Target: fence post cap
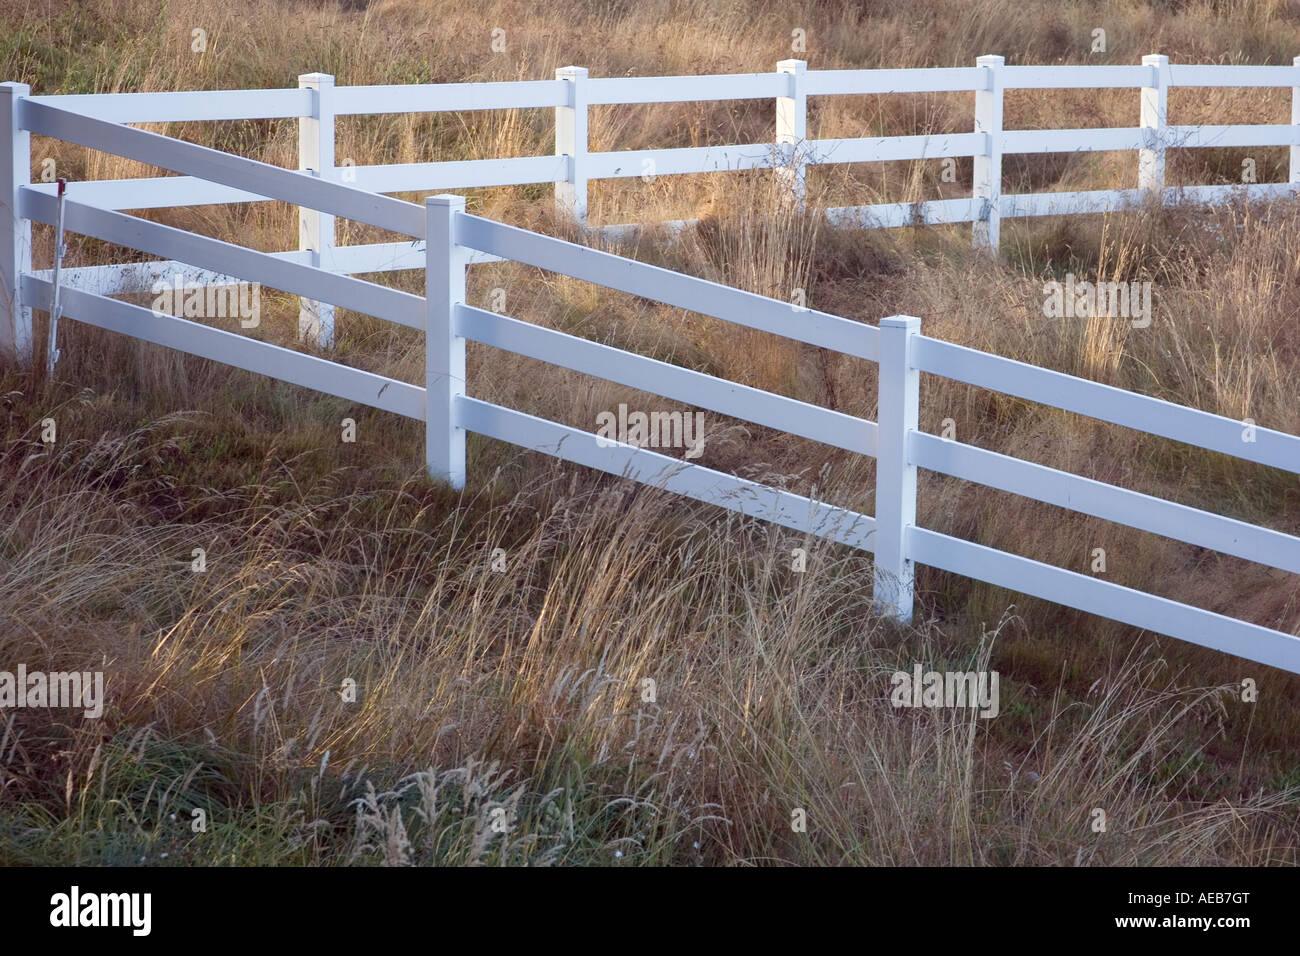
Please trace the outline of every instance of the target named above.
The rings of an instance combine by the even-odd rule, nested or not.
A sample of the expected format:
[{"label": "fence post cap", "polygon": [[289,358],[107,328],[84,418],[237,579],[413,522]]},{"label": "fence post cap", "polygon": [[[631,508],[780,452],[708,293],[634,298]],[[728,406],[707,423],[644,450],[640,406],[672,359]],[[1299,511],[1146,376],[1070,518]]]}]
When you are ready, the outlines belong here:
[{"label": "fence post cap", "polygon": [[335,75],[318,72],[313,72],[298,75],[299,87],[313,84],[320,85],[333,85],[335,81]]},{"label": "fence post cap", "polygon": [[9,81],[5,82],[0,82],[0,95],[11,96],[26,96],[30,95],[30,85],[18,82]]},{"label": "fence post cap", "polygon": [[452,194],[441,194],[426,197],[425,202],[426,208],[432,206],[458,208],[463,209],[465,205],[466,201],[465,197]]},{"label": "fence post cap", "polygon": [[1151,54],[1142,56],[1142,65],[1150,65],[1161,66],[1168,63],[1168,56],[1159,54]]},{"label": "fence post cap", "polygon": [[569,79],[584,78],[589,75],[588,68],[577,66],[556,67],[556,79]]},{"label": "fence post cap", "polygon": [[793,73],[804,73],[807,69],[807,61],[800,59],[787,59],[778,61],[777,68],[778,72]]},{"label": "fence post cap", "polygon": [[919,332],[922,321],[920,317],[900,314],[879,319],[880,328],[903,329],[910,332]]},{"label": "fence post cap", "polygon": [[1002,55],[983,55],[976,58],[976,63],[980,66],[998,66],[1005,65],[1005,57]]}]

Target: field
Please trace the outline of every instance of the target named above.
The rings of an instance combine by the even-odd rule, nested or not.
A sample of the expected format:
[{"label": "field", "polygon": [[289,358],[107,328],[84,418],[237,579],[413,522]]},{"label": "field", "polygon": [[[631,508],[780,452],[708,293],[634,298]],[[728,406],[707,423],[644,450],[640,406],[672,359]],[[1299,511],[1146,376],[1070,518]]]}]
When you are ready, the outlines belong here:
[{"label": "field", "polygon": [[[105,672],[103,718],[54,711],[0,710],[0,863],[199,865],[501,864],[738,865],[1294,865],[1300,861],[1300,677],[936,571],[920,569],[916,623],[902,628],[873,612],[869,556],[472,436],[463,493],[427,480],[418,424],[66,321],[54,379],[0,365],[0,666]],[[616,251],[698,276],[873,324],[888,314],[920,315],[928,335],[1300,435],[1300,203],[1005,221],[999,257],[972,251],[969,226],[867,231],[828,228],[822,208],[970,195],[971,160],[958,160],[955,183],[933,162],[824,167],[811,173],[806,211],[784,204],[771,174],[743,173],[592,183],[593,224],[702,218],[676,239],[654,229]],[[1289,64],[1300,49],[1300,5],[1281,3],[775,3],[764,0],[451,4],[408,1],[1,2],[0,79],[31,83],[34,94],[296,86],[299,73],[332,72],[340,85],[542,79],[573,63],[598,76],[762,72],[795,55],[815,69],[964,66],[991,52],[1013,63],[1130,63],[1155,52],[1179,62]],[[1300,487],[1295,476],[927,376],[922,382],[921,429],[1299,535]],[[1300,633],[1300,582],[1290,574],[923,472],[919,524],[1292,633]],[[484,307],[499,294],[509,315],[874,420],[875,366],[519,265],[492,263],[471,269],[468,302]],[[337,156],[363,164],[546,154],[554,149],[551,110],[341,118]],[[702,463],[871,513],[873,461],[710,414]],[[660,398],[471,345],[468,392],[584,429],[616,407],[685,410]],[[592,150],[770,141],[770,101],[596,108]],[[815,99],[809,135],[835,137],[969,131],[970,93]],[[1133,91],[1008,92],[1007,127],[1133,126],[1139,109]],[[1137,174],[1132,153],[1009,156],[1004,191],[1132,188]],[[157,211],[150,218],[268,251],[297,247],[295,209],[264,203]],[[1065,277],[1154,283],[1153,323],[1045,317],[1044,282]],[[997,671],[1001,713],[891,707],[891,674],[923,669]],[[413,382],[424,373],[421,335],[340,310],[338,359]],[[1288,123],[1289,90],[1174,90],[1174,123]],[[294,120],[150,126],[156,131],[296,169]],[[1288,151],[1172,150],[1170,184],[1237,183],[1247,152],[1262,183],[1287,179]],[[547,186],[467,190],[470,212],[572,239]],[[32,152],[72,181],[162,174],[149,167],[34,137]],[[296,344],[298,298],[265,288],[257,338]],[[122,250],[72,235],[66,265],[121,261]],[[340,222],[339,243],[379,241],[377,233]],[[422,294],[422,273],[391,273],[380,280]],[[36,227],[36,263],[50,262],[53,236]],[[1090,52],[1096,27],[1106,29],[1107,53]],[[191,52],[193,29],[206,31],[207,52]]]}]

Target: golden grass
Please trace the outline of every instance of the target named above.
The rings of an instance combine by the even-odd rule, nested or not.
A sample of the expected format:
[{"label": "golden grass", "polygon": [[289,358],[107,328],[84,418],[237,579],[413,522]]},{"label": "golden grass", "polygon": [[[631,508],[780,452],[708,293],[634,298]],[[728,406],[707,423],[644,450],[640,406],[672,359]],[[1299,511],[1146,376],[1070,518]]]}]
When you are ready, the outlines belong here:
[{"label": "golden grass", "polygon": [[[96,723],[12,711],[0,732],[0,859],[100,862],[445,863],[1295,864],[1300,838],[1297,678],[923,568],[917,627],[898,630],[872,614],[867,557],[474,438],[469,489],[458,495],[423,480],[416,425],[69,323],[56,382],[5,369],[0,552],[0,662],[107,671],[110,710]],[[896,312],[919,315],[930,335],[1299,434],[1300,282],[1297,209],[1284,205],[1007,224],[1000,261],[970,254],[968,229],[844,232],[823,226],[822,207],[962,194],[925,163],[815,171],[805,214],[783,201],[776,177],[744,173],[593,185],[594,222],[706,218],[673,241],[651,229],[620,251],[683,271],[868,322]],[[603,75],[764,71],[789,54],[790,29],[807,28],[813,68],[963,65],[990,51],[1016,62],[1130,62],[1151,51],[1185,62],[1290,62],[1300,30],[1283,3],[1147,6],[955,3],[890,6],[591,2],[547,9],[376,1],[363,10],[294,3],[291,39],[282,4],[244,0],[228,5],[5,5],[18,30],[0,45],[2,72],[43,92],[293,86],[299,72],[333,71],[341,84],[543,78],[572,62]],[[523,267],[501,264],[472,269],[468,299],[481,306],[500,288],[508,314],[869,418],[876,415],[872,366]],[[927,376],[921,427],[936,433],[951,418],[960,440],[1300,534],[1300,496],[1294,478]],[[944,478],[922,476],[922,524],[1086,573],[1092,547],[1107,549],[1110,579],[1295,633],[1300,603],[1294,577]],[[339,156],[371,164],[550,152],[548,111],[503,111],[472,116],[394,116],[341,121]],[[872,462],[710,414],[704,463],[871,512]],[[584,428],[620,402],[667,411],[677,404],[477,346],[470,351],[470,393]],[[772,136],[766,103],[597,109],[594,149],[763,141]],[[969,97],[834,98],[813,108],[813,136],[968,129]],[[888,675],[914,662],[1003,673],[1002,717],[890,708]],[[1151,328],[1043,316],[1043,282],[1071,271],[1081,279],[1154,280],[1157,316]],[[159,212],[162,221],[268,250],[296,243],[293,210],[268,204]],[[365,316],[339,313],[341,360],[415,382],[424,368],[419,336]],[[1009,96],[1008,122],[1033,126],[1132,125],[1133,97],[1068,92]],[[1132,156],[1028,160],[1009,169],[1007,189],[1131,186]],[[292,122],[159,126],[160,131],[294,167]],[[1276,122],[1286,118],[1285,91],[1204,91],[1175,100],[1176,122]],[[544,188],[473,191],[473,211],[569,237]],[[73,179],[147,175],[147,167],[37,140]],[[295,342],[297,299],[265,291],[260,339]],[[1239,156],[1175,159],[1176,181],[1232,179]],[[73,237],[69,266],[113,260],[113,250]],[[1092,26],[1107,27],[1111,53],[1087,54]],[[52,449],[36,439],[45,416],[60,426]],[[194,26],[209,31],[209,53],[188,52]],[[185,823],[196,806],[214,821],[203,835]],[[507,53],[491,56],[489,29],[507,30]],[[339,442],[340,419],[357,419],[358,443]],[[341,224],[341,242],[374,241],[373,233]],[[1262,685],[1258,703],[1240,702],[1243,677]],[[421,276],[394,274],[383,281],[420,292]],[[1286,153],[1259,150],[1262,180]],[[208,571],[190,572],[192,548],[207,549]],[[809,550],[808,572],[790,570],[794,547]],[[1108,831],[1091,830],[1093,808],[1106,810]],[[794,810],[807,810],[807,833],[790,829]],[[360,689],[355,704],[338,694],[349,677]]]}]

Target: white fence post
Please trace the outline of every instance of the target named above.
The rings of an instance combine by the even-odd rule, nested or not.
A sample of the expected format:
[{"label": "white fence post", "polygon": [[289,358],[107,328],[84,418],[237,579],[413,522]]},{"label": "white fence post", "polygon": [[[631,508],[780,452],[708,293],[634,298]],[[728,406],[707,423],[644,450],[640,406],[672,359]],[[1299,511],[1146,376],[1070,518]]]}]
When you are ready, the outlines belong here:
[{"label": "white fence post", "polygon": [[586,85],[588,70],[582,67],[570,66],[556,69],[556,79],[569,81],[570,105],[555,108],[555,154],[569,156],[567,181],[555,183],[555,198],[558,206],[580,225],[585,225],[587,216],[588,189],[586,156],[589,148],[588,129],[588,109]]},{"label": "white fence post", "polygon": [[[1296,139],[1290,149],[1289,182],[1300,190],[1300,85],[1292,87],[1292,98],[1291,121]],[[1300,56],[1293,57],[1293,66],[1300,67]]]},{"label": "white fence post", "polygon": [[973,156],[973,198],[984,200],[983,218],[974,222],[972,235],[974,247],[998,251],[1000,238],[1000,209],[1002,174],[1003,135],[1003,105],[1004,101],[1003,80],[999,69],[1006,62],[1001,55],[985,55],[977,58],[977,65],[984,68],[986,75],[985,89],[975,92],[974,132],[985,134],[985,147],[983,153]]},{"label": "white fence post", "polygon": [[920,331],[921,318],[901,315],[881,319],[878,377],[878,423],[876,465],[874,584],[873,600],[882,613],[908,624],[912,618],[914,570],[907,543],[908,530],[916,521],[917,475],[908,450],[909,434],[919,427],[919,371],[912,360],[913,344]]},{"label": "white fence post", "polygon": [[[312,116],[299,118],[299,170],[311,172],[318,178],[336,182],[335,147],[334,76],[322,72],[299,75],[299,89],[313,89]],[[299,250],[311,252],[310,264],[318,268],[334,270],[335,217],[315,210],[299,207]],[[334,340],[334,305],[300,297],[299,341],[309,340],[321,347],[332,347]]]},{"label": "white fence post", "polygon": [[0,82],[0,311],[0,351],[21,366],[30,367],[34,361],[34,349],[31,308],[23,303],[20,286],[22,274],[32,270],[31,221],[21,217],[19,207],[20,190],[29,183],[31,168],[30,133],[20,127],[18,113],[22,99],[31,93],[28,84]]},{"label": "white fence post", "polygon": [[1163,191],[1165,184],[1165,129],[1167,125],[1167,108],[1170,73],[1168,57],[1164,55],[1147,55],[1142,57],[1142,64],[1150,68],[1152,75],[1149,81],[1152,85],[1144,85],[1141,91],[1140,125],[1144,132],[1145,147],[1139,151],[1138,189],[1156,191],[1159,199],[1163,202]]},{"label": "white fence post", "polygon": [[465,198],[453,195],[439,195],[426,198],[426,466],[431,479],[449,482],[453,488],[463,488],[466,480],[465,431],[457,422],[456,398],[465,394],[465,340],[458,332],[455,321],[456,306],[464,303],[468,250],[456,242],[456,220],[465,210]]},{"label": "white fence post", "polygon": [[807,98],[804,82],[807,66],[806,60],[788,59],[777,62],[777,71],[790,75],[790,95],[776,98],[776,139],[779,161],[783,163],[776,173],[789,185],[792,197],[803,208],[806,190],[806,178]]}]

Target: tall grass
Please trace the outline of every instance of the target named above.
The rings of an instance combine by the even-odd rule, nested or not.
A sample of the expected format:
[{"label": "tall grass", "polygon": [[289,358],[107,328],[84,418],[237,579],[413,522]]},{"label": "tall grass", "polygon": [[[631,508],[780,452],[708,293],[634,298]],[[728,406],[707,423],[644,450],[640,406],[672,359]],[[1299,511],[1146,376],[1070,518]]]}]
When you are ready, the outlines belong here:
[{"label": "tall grass", "polygon": [[[917,626],[899,629],[872,612],[867,556],[474,438],[469,489],[457,494],[423,479],[415,424],[69,322],[54,381],[5,368],[0,500],[0,665],[106,671],[109,709],[99,722],[33,710],[0,712],[0,858],[7,862],[421,864],[1295,864],[1300,835],[1296,677],[923,568]],[[805,212],[788,203],[777,177],[744,173],[595,185],[592,218],[607,223],[702,217],[676,237],[650,229],[618,251],[696,275],[871,323],[894,312],[919,315],[928,334],[1297,434],[1298,211],[1286,203],[1009,225],[1000,261],[972,255],[966,229],[865,232],[827,229],[819,211],[852,202],[909,201],[970,188],[918,163],[816,172]],[[961,65],[992,51],[1018,62],[1088,62],[1092,26],[1107,28],[1113,63],[1160,51],[1179,61],[1290,62],[1300,30],[1283,4],[1150,6],[949,4],[587,3],[542,9],[376,1],[362,8],[293,3],[294,36],[284,33],[285,5],[243,0],[217,8],[195,3],[7,6],[0,67],[43,92],[293,86],[298,72],[332,71],[342,84],[542,78],[571,62],[603,75],[762,71],[789,54],[791,28],[806,28],[813,67]],[[1300,494],[1293,477],[953,383],[925,379],[922,428],[992,449],[1299,534]],[[472,269],[469,301],[484,306],[501,289],[510,315],[873,419],[876,374],[869,364],[504,262]],[[1109,579],[1293,632],[1300,628],[1300,593],[1292,576],[927,473],[920,493],[921,524],[1080,571],[1105,547]],[[554,147],[546,110],[390,117],[341,121],[339,155],[364,164],[545,153]],[[871,513],[872,462],[711,414],[703,462]],[[617,403],[669,411],[672,402],[485,348],[470,348],[470,393],[587,429]],[[597,109],[594,149],[770,140],[766,104]],[[813,136],[956,131],[969,127],[968,97],[833,98],[813,107]],[[1153,280],[1157,310],[1151,328],[1043,316],[1043,282],[1071,271],[1081,279]],[[918,662],[939,669],[998,669],[1002,715],[892,708],[889,676]],[[296,244],[293,210],[268,203],[159,212],[165,222],[269,250]],[[341,311],[339,359],[415,382],[424,352],[414,332]],[[1016,126],[1132,125],[1131,96],[1009,96]],[[297,163],[291,122],[159,126],[159,130],[291,167]],[[1031,160],[1010,170],[1008,188],[1128,187],[1131,168],[1091,156]],[[1282,93],[1219,91],[1174,102],[1178,122],[1281,121]],[[474,211],[574,238],[538,187],[473,191]],[[73,179],[149,174],[145,166],[37,140]],[[295,343],[298,300],[265,289],[259,338]],[[69,266],[111,261],[122,252],[72,236]],[[1232,157],[1170,167],[1175,178],[1231,173]],[[506,29],[507,52],[491,55],[489,29]],[[208,53],[189,52],[193,28],[208,30]],[[394,274],[383,281],[420,292],[420,276]],[[342,418],[357,420],[357,443],[340,441]],[[52,447],[38,440],[45,417],[59,427]],[[52,238],[40,228],[36,256],[49,260]],[[1261,687],[1257,703],[1242,701],[1243,678]],[[792,569],[792,549],[807,549],[807,571]],[[375,238],[345,225],[342,242]]]}]

